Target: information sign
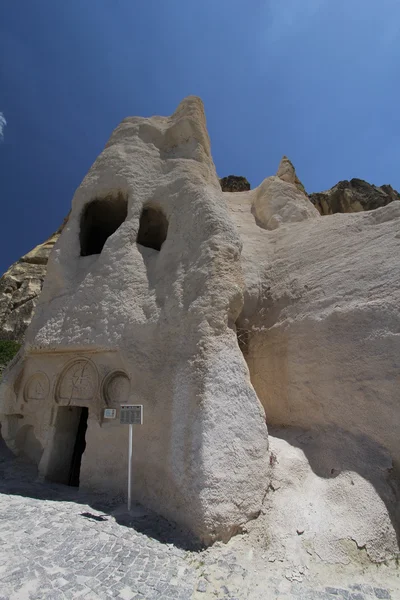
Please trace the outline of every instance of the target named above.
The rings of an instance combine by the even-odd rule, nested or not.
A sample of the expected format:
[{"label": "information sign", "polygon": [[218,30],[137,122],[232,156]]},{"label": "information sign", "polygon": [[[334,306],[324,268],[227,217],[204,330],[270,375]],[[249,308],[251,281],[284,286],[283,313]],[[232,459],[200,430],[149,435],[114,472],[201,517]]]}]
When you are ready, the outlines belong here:
[{"label": "information sign", "polygon": [[143,405],[120,404],[120,424],[129,424],[129,435],[128,458],[128,511],[131,511],[131,501],[132,479],[133,446],[133,425],[143,425]]},{"label": "information sign", "polygon": [[131,405],[125,404],[120,406],[120,423],[124,424],[135,425],[133,424],[139,425],[143,424],[143,405]]},{"label": "information sign", "polygon": [[112,409],[106,408],[108,409],[104,409],[104,418],[107,419],[115,419],[116,417],[116,409]]}]

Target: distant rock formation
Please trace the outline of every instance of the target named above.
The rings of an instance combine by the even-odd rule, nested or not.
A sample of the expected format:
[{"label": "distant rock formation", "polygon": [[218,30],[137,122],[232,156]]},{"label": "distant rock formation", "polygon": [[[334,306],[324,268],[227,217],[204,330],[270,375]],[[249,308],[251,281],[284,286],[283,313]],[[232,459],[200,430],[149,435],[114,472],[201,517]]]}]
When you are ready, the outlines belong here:
[{"label": "distant rock formation", "polygon": [[60,228],[43,243],[37,246],[13,264],[9,268],[0,279],[0,340],[10,340],[21,343],[23,340],[25,331],[32,319],[35,307],[42,288],[47,269],[48,257],[66,222],[66,218]]},{"label": "distant rock formation", "polygon": [[250,194],[252,198],[251,203],[251,210],[256,220],[257,225],[265,229],[272,230],[277,228],[284,223],[289,223],[298,222],[309,219],[321,218],[318,212],[312,205],[309,200],[304,188],[297,176],[293,165],[287,157],[283,156],[276,175],[267,178],[254,190]]},{"label": "distant rock formation", "polygon": [[376,186],[359,179],[354,178],[349,181],[345,180],[340,182],[327,191],[309,194],[309,197],[311,201],[322,215],[328,215],[336,213],[349,213],[373,210],[385,206],[395,200],[400,200],[400,194],[389,185]]},{"label": "distant rock formation", "polygon": [[246,178],[239,176],[230,175],[219,180],[220,181],[221,188],[223,192],[239,192],[246,191],[250,190],[250,184]]},{"label": "distant rock formation", "polygon": [[304,186],[298,178],[294,167],[292,162],[288,158],[288,157],[284,155],[281,160],[277,173],[277,176],[282,180],[293,184],[302,192],[306,195],[306,191]]},{"label": "distant rock formation", "polygon": [[7,339],[22,342],[25,331],[31,320],[43,283],[47,268],[48,257],[58,235],[53,235],[45,242],[37,246],[10,267],[0,280],[0,339]]}]

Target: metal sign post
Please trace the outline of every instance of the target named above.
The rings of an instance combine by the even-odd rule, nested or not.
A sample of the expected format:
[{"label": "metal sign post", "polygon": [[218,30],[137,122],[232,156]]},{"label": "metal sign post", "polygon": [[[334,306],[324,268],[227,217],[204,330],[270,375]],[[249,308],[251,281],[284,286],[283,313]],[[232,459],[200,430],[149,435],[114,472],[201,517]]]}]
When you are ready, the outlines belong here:
[{"label": "metal sign post", "polygon": [[132,481],[132,473],[133,451],[133,424],[129,424],[129,438],[128,461],[128,511],[132,510],[131,509],[131,501]]},{"label": "metal sign post", "polygon": [[143,405],[130,405],[126,404],[121,406],[120,417],[120,424],[129,424],[129,435],[128,458],[128,512],[131,508],[132,474],[133,452],[133,424],[143,424]]}]

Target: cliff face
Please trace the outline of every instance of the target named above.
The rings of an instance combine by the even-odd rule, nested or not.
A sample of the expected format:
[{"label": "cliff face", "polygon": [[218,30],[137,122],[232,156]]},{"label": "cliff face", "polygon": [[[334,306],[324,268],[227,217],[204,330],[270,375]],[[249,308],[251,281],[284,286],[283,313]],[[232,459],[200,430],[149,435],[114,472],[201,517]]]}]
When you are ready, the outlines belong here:
[{"label": "cliff face", "polygon": [[0,279],[0,339],[22,342],[25,331],[31,320],[43,283],[47,268],[48,257],[53,246],[58,238],[58,234],[54,234],[46,241],[35,248],[12,265]]},{"label": "cliff face", "polygon": [[309,199],[315,206],[322,215],[328,215],[336,213],[349,213],[373,210],[385,206],[394,200],[400,200],[400,194],[389,185],[377,186],[370,184],[365,181],[355,178],[349,181],[345,180],[340,182],[329,190],[322,192],[309,194]]},{"label": "cliff face", "polygon": [[0,340],[10,340],[21,343],[26,329],[32,319],[35,307],[42,288],[47,269],[48,258],[52,249],[67,221],[67,217],[59,229],[47,239],[44,243],[40,244],[13,264],[0,279]]}]

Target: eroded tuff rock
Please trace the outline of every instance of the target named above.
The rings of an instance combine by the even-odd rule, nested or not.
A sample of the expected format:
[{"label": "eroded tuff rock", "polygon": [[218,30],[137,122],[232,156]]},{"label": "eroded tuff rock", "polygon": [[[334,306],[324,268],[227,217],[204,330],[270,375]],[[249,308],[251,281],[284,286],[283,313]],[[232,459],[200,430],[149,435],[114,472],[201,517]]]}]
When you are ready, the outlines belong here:
[{"label": "eroded tuff rock", "polygon": [[[306,555],[311,546],[318,556],[329,562],[352,562],[352,547],[365,548],[371,560],[379,562],[397,553],[400,536],[400,494],[398,476],[400,464],[398,382],[400,347],[400,303],[399,240],[400,202],[396,201],[376,210],[354,214],[336,214],[324,219],[296,185],[293,171],[285,160],[278,170],[279,176],[268,177],[258,188],[239,194],[223,194],[242,241],[241,261],[246,287],[243,309],[236,323],[239,343],[246,359],[252,384],[265,410],[268,425],[284,429],[274,434],[281,440],[270,442],[276,466],[272,471],[271,488],[277,492],[267,496],[265,509],[269,528],[269,539],[282,554]],[[292,534],[298,529],[305,531],[300,537]],[[327,514],[334,515],[334,527]]]},{"label": "eroded tuff rock", "polygon": [[220,181],[221,188],[223,192],[239,192],[246,191],[250,190],[250,184],[245,177],[230,175],[219,180]]},{"label": "eroded tuff rock", "polygon": [[[80,471],[80,486],[99,491],[125,494],[127,461],[127,434],[116,421],[102,419],[106,406],[119,411],[122,398],[144,406],[145,423],[136,429],[134,445],[134,498],[188,528],[206,542],[227,538],[260,514],[255,526],[276,557],[288,556],[305,564],[315,556],[326,562],[350,563],[360,548],[376,563],[389,559],[398,552],[400,535],[400,497],[397,472],[400,463],[398,383],[400,347],[399,201],[359,214],[336,214],[325,220],[309,200],[289,160],[284,156],[276,173],[251,191],[222,192],[212,159],[201,100],[188,97],[171,117],[127,118],[119,125],[73,198],[71,216],[50,256],[44,288],[22,349],[6,373],[0,391],[0,414],[3,436],[9,447],[36,460],[41,475],[58,481],[69,472],[69,449],[74,447],[75,437],[67,434],[72,418],[79,422],[82,408],[88,409],[86,444]],[[275,428],[269,447],[267,425]]]},{"label": "eroded tuff rock", "polygon": [[[212,158],[202,103],[197,97],[186,98],[171,117],[127,117],[115,131],[73,197],[71,214],[50,257],[42,293],[19,356],[6,373],[0,391],[0,408],[3,438],[12,450],[33,456],[43,477],[68,483],[75,433],[67,444],[65,432],[80,419],[81,406],[88,409],[86,444],[79,472],[79,487],[116,494],[126,494],[127,430],[119,424],[120,406],[125,401],[144,405],[144,424],[135,431],[134,468],[134,499],[186,527],[205,542],[228,538],[259,513],[268,487],[268,435],[264,413],[248,377],[247,365],[239,348],[233,325],[243,305],[244,284],[240,261],[241,242],[225,203]],[[118,412],[117,420],[103,420],[103,409],[108,406]],[[23,420],[18,418],[21,402],[25,404]]]},{"label": "eroded tuff rock", "polygon": [[287,156],[283,156],[280,163],[277,173],[277,176],[284,181],[294,184],[302,193],[306,194],[306,190],[305,190],[304,186],[297,176],[294,166]]},{"label": "eroded tuff rock", "polygon": [[[48,256],[64,225],[65,221],[59,230],[43,243],[39,245],[12,265],[0,279],[0,339],[8,339],[22,342],[25,331],[31,320],[43,283],[47,268]],[[357,212],[376,209],[400,198],[400,194],[389,185],[375,186],[359,179],[353,179],[349,181],[342,181],[328,191],[309,194],[309,198],[321,215],[326,215],[341,212]],[[303,185],[297,176],[292,162],[284,155],[278,169],[277,176],[282,180],[295,185],[300,192],[306,193]],[[246,178],[238,176],[231,175],[219,180],[223,192],[241,192],[250,190],[250,185]]]},{"label": "eroded tuff rock", "polygon": [[310,200],[322,215],[328,215],[336,213],[349,213],[373,210],[385,206],[393,201],[400,200],[400,194],[389,185],[376,186],[360,179],[353,178],[349,181],[345,180],[340,182],[327,191],[309,194]]},{"label": "eroded tuff rock", "polygon": [[254,190],[248,193],[251,200],[251,209],[256,219],[258,225],[263,228],[270,230],[278,228],[282,223],[297,222],[309,219],[320,218],[318,212],[309,201],[303,186],[297,176],[294,168],[292,164],[285,155],[280,162],[276,176],[271,176],[266,179]]}]

